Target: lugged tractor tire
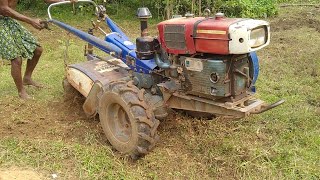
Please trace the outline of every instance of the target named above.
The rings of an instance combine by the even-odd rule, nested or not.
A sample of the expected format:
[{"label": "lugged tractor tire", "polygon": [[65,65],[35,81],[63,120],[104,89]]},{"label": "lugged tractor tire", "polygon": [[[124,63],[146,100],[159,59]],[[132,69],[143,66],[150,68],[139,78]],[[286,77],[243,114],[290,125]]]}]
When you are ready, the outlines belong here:
[{"label": "lugged tractor tire", "polygon": [[105,90],[100,99],[99,106],[99,115],[102,127],[107,138],[113,147],[118,151],[123,154],[131,156],[131,158],[135,160],[145,155],[153,149],[159,138],[157,131],[160,122],[155,117],[152,110],[150,108],[144,98],[144,89],[140,90],[130,82],[120,81],[122,82],[112,82]]}]

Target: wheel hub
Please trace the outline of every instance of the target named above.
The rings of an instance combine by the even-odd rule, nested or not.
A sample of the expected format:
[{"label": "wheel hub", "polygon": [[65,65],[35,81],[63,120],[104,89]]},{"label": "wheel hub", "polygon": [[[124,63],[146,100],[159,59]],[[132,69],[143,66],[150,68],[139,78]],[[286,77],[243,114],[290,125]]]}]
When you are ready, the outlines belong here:
[{"label": "wheel hub", "polygon": [[124,109],[118,104],[111,104],[107,109],[106,113],[108,117],[107,119],[108,119],[110,126],[110,130],[114,136],[117,140],[123,143],[125,143],[129,142],[132,135],[132,128],[128,115]]}]

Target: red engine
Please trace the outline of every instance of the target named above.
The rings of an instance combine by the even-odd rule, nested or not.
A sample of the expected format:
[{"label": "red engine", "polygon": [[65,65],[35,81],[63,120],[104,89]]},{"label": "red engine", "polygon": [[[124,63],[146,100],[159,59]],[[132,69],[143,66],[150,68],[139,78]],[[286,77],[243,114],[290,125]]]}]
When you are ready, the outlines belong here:
[{"label": "red engine", "polygon": [[269,26],[267,22],[259,20],[225,18],[222,13],[218,13],[215,18],[195,17],[187,17],[171,19],[160,23],[158,25],[160,43],[167,53],[174,54],[186,54],[205,53],[226,55],[229,54],[242,54],[257,50],[262,48],[269,44],[270,39]]}]

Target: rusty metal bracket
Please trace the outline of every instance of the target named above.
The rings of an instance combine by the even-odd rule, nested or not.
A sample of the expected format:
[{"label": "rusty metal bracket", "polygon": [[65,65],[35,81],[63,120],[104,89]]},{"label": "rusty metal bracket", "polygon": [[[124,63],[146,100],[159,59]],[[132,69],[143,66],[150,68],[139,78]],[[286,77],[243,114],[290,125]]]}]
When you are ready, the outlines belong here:
[{"label": "rusty metal bracket", "polygon": [[262,106],[260,110],[252,112],[250,113],[253,114],[259,114],[265,112],[274,108],[284,103],[286,101],[284,100],[280,100],[272,104],[266,106]]}]

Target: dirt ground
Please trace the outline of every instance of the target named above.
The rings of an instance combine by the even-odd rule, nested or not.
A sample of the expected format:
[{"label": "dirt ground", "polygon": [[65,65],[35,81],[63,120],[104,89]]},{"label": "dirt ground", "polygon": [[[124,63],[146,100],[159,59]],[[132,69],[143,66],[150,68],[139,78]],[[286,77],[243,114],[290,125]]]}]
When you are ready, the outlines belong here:
[{"label": "dirt ground", "polygon": [[[12,104],[4,102],[0,99],[0,118],[7,123],[0,123],[0,137],[12,136],[15,137],[27,137],[36,139],[41,138],[47,139],[62,138],[63,140],[72,141],[76,138],[81,141],[83,138],[83,132],[89,129],[95,129],[102,134],[101,142],[105,142],[102,130],[97,119],[93,120],[93,119],[88,120],[82,110],[82,104],[85,100],[77,95],[73,100],[65,102],[62,98],[53,102],[49,102],[47,105],[30,102],[24,102],[19,100],[14,97],[11,98],[12,102],[20,101],[20,107],[16,107]],[[294,28],[302,28],[307,27],[316,29],[320,34],[320,21],[313,16],[320,13],[320,8],[314,8],[310,11],[296,16],[289,16],[286,18],[276,19],[271,19],[272,32],[277,32]],[[284,39],[280,37],[279,39],[272,39],[272,41],[276,41],[280,43],[290,43],[293,39]],[[24,114],[23,120],[15,119],[15,114],[20,113]],[[6,121],[9,119],[14,119],[14,121]],[[58,134],[62,136],[57,136]]]},{"label": "dirt ground", "polygon": [[[20,118],[14,119],[14,121],[6,121],[6,123],[2,124],[0,128],[0,136],[3,137],[9,136],[13,137],[22,138],[26,137],[38,139],[48,139],[61,138],[68,141],[68,140],[72,141],[74,137],[81,139],[83,135],[81,132],[83,132],[87,129],[97,129],[98,123],[100,122],[93,120],[88,120],[82,112],[80,103],[84,101],[75,98],[74,101],[68,102],[51,102],[45,107],[41,104],[32,103],[28,102],[22,102],[19,107],[15,107],[11,104],[2,104],[0,99],[0,106],[2,110],[0,114],[1,119],[9,119],[14,118],[14,114],[19,113],[23,113],[24,117],[22,121]],[[74,126],[80,122],[84,124],[77,127]]]},{"label": "dirt ground", "polygon": [[[54,101],[41,104],[31,101],[24,102],[19,100],[15,97],[11,97],[4,101],[0,98],[0,119],[3,121],[0,124],[0,137],[14,137],[20,139],[28,138],[28,139],[61,140],[65,142],[73,142],[84,143],[88,137],[86,132],[94,134],[98,141],[103,144],[108,144],[98,120],[99,119],[88,119],[82,111],[82,107],[83,99],[77,96],[70,101],[65,102],[61,97]],[[314,16],[320,13],[320,8],[311,8],[313,9],[307,12],[301,11],[301,14],[298,14],[279,19],[280,18],[271,19],[272,32],[279,32],[294,28],[312,28],[316,30],[320,33],[320,21]],[[23,179],[30,179],[35,180],[44,178],[44,176],[31,170],[25,170],[13,167],[8,169],[0,169],[0,180]],[[170,132],[170,128],[174,128],[179,115],[174,114],[167,120],[166,124],[161,126],[160,128],[162,139],[170,139],[169,137],[174,136],[174,133]],[[277,36],[276,38],[271,40],[279,43],[291,43],[293,39],[287,39]],[[320,76],[319,72],[315,72],[314,76]],[[23,113],[23,118],[18,115]],[[21,105],[18,107],[14,106],[17,104]],[[166,145],[160,144],[160,147]],[[176,148],[179,150],[179,144]],[[8,103],[10,101],[13,103]]]},{"label": "dirt ground", "polygon": [[17,168],[9,168],[11,169],[1,170],[0,168],[0,180],[43,180],[44,178],[44,176],[38,173],[33,170],[25,170]]}]

